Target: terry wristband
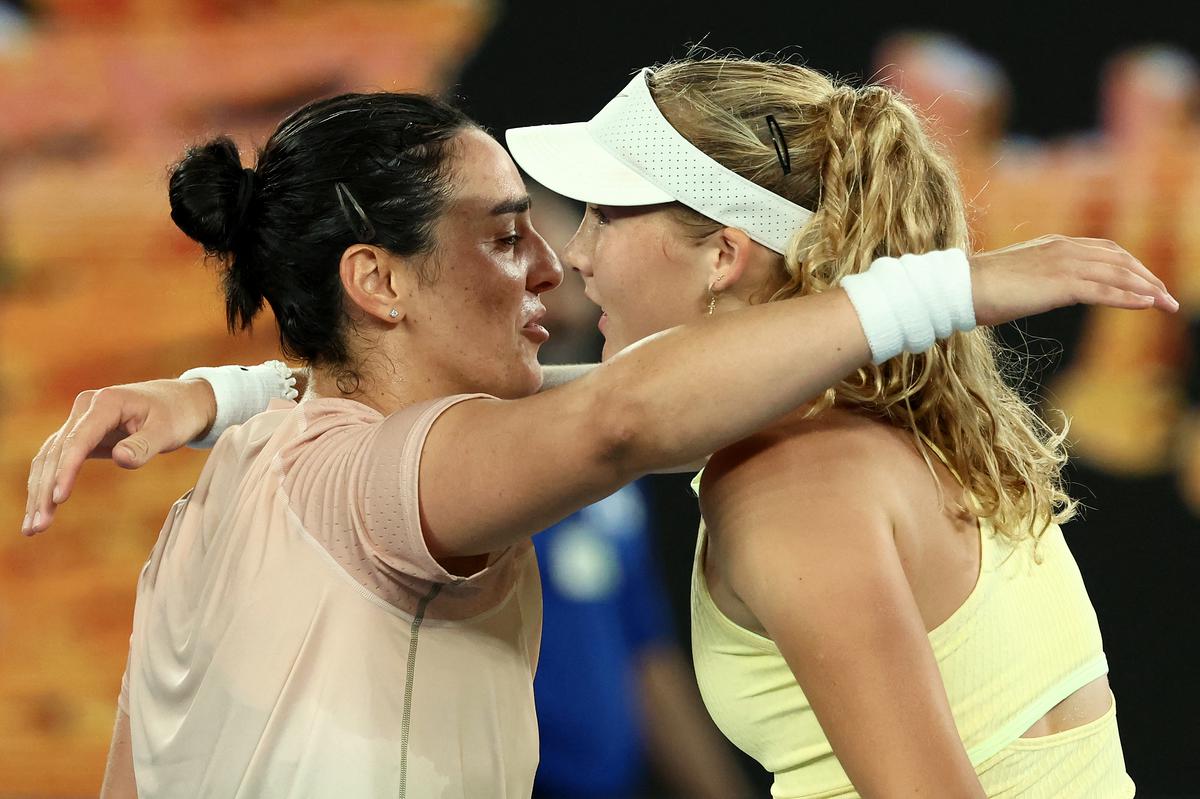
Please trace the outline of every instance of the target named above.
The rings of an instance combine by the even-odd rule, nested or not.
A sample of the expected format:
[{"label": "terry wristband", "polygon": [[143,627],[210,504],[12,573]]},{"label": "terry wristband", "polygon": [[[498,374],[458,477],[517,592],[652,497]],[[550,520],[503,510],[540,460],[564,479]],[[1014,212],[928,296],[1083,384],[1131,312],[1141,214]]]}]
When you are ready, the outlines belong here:
[{"label": "terry wristband", "polygon": [[191,369],[182,374],[179,379],[203,379],[211,385],[216,399],[216,415],[213,425],[204,437],[190,442],[188,446],[199,449],[211,448],[225,430],[231,426],[245,423],[253,416],[267,409],[269,402],[275,399],[292,400],[296,398],[295,379],[290,369],[282,362],[274,360],[255,366],[202,367]]},{"label": "terry wristband", "polygon": [[969,261],[961,249],[952,249],[896,258],[887,257],[876,259],[866,272],[846,277],[841,284],[854,306],[871,349],[873,363],[880,364],[903,352],[920,353],[930,348],[937,339],[948,338],[953,332],[972,330],[975,324]]}]

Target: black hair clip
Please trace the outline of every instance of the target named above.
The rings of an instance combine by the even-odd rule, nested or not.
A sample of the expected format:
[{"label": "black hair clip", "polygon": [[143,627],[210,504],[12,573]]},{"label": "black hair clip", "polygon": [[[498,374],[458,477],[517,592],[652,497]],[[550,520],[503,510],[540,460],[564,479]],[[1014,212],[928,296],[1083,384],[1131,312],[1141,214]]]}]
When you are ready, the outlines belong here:
[{"label": "black hair clip", "polygon": [[362,208],[353,196],[346,185],[341,182],[335,182],[335,189],[341,209],[350,227],[364,244],[375,240],[375,230]]},{"label": "black hair clip", "polygon": [[773,115],[765,115],[766,124],[782,170],[784,175],[790,174],[791,169],[789,149],[781,128]]}]

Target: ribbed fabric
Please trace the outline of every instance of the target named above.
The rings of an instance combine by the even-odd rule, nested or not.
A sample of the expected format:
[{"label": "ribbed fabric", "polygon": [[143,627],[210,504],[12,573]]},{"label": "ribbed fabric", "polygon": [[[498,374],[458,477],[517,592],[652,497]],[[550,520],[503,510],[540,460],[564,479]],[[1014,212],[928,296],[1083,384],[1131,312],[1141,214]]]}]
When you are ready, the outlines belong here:
[{"label": "ribbed fabric", "polygon": [[[1031,541],[1014,546],[984,523],[981,527],[981,569],[977,584],[962,606],[929,636],[962,740],[988,796],[1033,799],[1123,799],[1134,795],[1134,785],[1125,772],[1114,707],[1101,719],[1073,730],[1040,738],[1019,738],[1043,715],[1078,689],[1108,671],[1097,620],[1075,562],[1057,525],[1048,529],[1037,547],[1043,562],[1036,564]],[[775,775],[772,796],[781,799],[808,799],[858,796],[838,761],[792,671],[773,642],[730,621],[713,603],[704,578],[703,559],[707,532],[701,524],[692,583],[692,648],[697,677],[705,704],[720,729],[734,743]]]}]

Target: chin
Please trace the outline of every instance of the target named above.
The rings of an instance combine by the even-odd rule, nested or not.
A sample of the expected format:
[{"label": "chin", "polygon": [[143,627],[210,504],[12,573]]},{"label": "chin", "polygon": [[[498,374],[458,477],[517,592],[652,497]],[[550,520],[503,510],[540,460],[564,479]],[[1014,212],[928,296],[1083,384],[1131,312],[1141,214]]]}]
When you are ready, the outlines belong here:
[{"label": "chin", "polygon": [[605,361],[619,354],[624,350],[630,347],[636,341],[627,341],[616,338],[606,338],[602,349],[601,360]]},{"label": "chin", "polygon": [[540,390],[543,384],[542,366],[536,359],[536,354],[523,362],[518,370],[511,374],[508,383],[509,387],[505,399],[517,399],[535,394]]},{"label": "chin", "polygon": [[527,380],[527,384],[529,388],[525,395],[531,395],[540,391],[543,385],[544,379],[541,364],[535,361]]}]

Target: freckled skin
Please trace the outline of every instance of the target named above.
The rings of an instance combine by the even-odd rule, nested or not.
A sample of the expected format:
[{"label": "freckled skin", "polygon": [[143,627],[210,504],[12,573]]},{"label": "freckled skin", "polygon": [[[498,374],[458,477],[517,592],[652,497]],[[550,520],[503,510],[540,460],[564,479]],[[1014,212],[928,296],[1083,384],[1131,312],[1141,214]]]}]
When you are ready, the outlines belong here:
[{"label": "freckled skin", "polygon": [[[539,304],[537,295],[560,285],[563,273],[555,255],[531,224],[528,213],[493,215],[489,211],[502,201],[526,197],[527,192],[518,170],[502,147],[482,130],[468,130],[459,136],[451,201],[434,234],[438,245],[428,256],[434,281],[419,288],[411,311],[405,319],[414,334],[410,339],[421,351],[407,353],[408,359],[418,363],[415,373],[432,375],[431,381],[465,387],[507,398],[526,396],[541,388],[541,369],[536,357],[540,344],[521,330]],[[521,238],[514,245],[509,238],[515,234]]]}]

